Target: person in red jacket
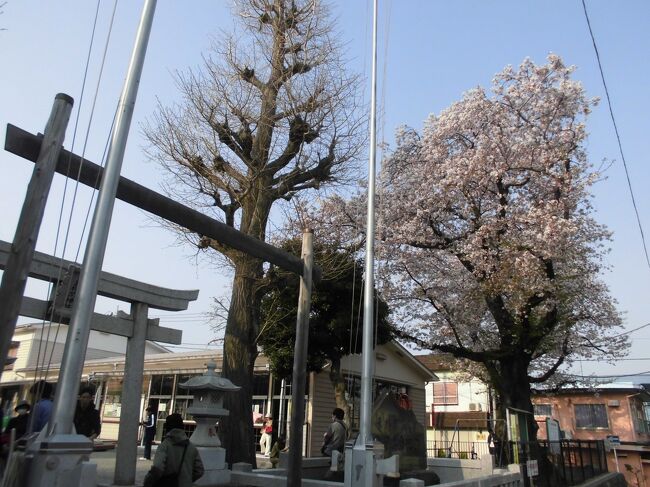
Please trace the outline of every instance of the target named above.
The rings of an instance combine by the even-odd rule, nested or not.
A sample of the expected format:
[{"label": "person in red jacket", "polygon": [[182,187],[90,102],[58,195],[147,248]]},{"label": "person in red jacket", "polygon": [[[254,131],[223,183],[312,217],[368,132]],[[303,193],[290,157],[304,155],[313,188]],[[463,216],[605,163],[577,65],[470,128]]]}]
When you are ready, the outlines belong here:
[{"label": "person in red jacket", "polygon": [[262,429],[262,433],[260,441],[260,452],[266,456],[270,456],[273,429],[273,425],[272,416],[267,416]]}]

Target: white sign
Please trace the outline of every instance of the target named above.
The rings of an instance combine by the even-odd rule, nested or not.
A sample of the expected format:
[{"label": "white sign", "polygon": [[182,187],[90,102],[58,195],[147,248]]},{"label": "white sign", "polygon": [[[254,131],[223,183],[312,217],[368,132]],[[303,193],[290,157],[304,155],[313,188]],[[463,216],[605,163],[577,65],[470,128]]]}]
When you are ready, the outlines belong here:
[{"label": "white sign", "polygon": [[538,468],[538,464],[537,460],[528,460],[526,463],[528,477],[538,476],[539,474]]},{"label": "white sign", "polygon": [[561,452],[560,443],[561,439],[560,426],[558,421],[550,418],[546,418],[547,435],[549,447],[549,451],[553,454],[559,455]]},{"label": "white sign", "polygon": [[609,443],[611,447],[617,447],[621,445],[620,441],[620,437],[616,435],[607,435],[607,437],[606,438]]}]

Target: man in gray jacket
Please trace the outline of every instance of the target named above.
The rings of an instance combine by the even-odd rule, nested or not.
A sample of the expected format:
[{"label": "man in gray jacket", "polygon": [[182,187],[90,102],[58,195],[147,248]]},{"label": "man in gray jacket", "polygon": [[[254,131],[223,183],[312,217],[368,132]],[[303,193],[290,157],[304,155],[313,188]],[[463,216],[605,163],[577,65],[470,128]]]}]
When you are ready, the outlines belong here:
[{"label": "man in gray jacket", "polygon": [[322,445],[321,452],[326,456],[331,457],[333,451],[337,450],[342,453],[344,452],[345,442],[347,438],[347,427],[343,421],[344,415],[344,411],[339,408],[335,408],[332,413],[332,422],[329,426],[324,436],[323,447]]},{"label": "man in gray jacket", "polygon": [[183,419],[180,414],[174,413],[167,417],[165,423],[167,433],[156,451],[151,469],[147,474],[144,481],[144,487],[155,487],[163,476],[178,476],[178,487],[191,487],[194,481],[201,477],[205,471],[197,449],[188,439],[184,431]]}]

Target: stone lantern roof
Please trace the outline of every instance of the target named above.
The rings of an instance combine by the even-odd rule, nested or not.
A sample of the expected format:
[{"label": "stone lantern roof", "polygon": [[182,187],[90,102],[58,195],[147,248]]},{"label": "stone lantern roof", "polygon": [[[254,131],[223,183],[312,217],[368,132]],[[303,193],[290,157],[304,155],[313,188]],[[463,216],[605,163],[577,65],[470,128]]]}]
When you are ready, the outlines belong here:
[{"label": "stone lantern roof", "polygon": [[208,370],[205,374],[191,378],[187,381],[179,385],[180,387],[191,390],[215,390],[227,392],[234,392],[239,391],[242,387],[234,385],[229,379],[222,377],[215,372],[216,368],[216,363],[212,361],[206,365]]}]

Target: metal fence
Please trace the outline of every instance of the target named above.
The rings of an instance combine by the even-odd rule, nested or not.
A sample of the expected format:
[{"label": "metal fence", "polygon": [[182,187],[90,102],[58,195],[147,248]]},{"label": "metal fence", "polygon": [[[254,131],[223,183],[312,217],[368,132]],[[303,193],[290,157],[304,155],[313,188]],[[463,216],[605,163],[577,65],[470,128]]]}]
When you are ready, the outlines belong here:
[{"label": "metal fence", "polygon": [[479,459],[483,456],[489,454],[488,444],[485,442],[452,441],[434,440],[429,440],[427,443],[427,457],[467,459]]},{"label": "metal fence", "polygon": [[[539,487],[566,487],[578,485],[589,479],[608,472],[605,448],[603,440],[564,440],[555,442],[539,441],[540,455],[542,463],[538,465],[539,474],[536,478],[535,485]],[[495,464],[502,466],[514,463],[524,466],[525,479],[528,480],[526,463],[531,457],[529,443],[519,442],[507,442],[502,445],[498,443],[495,446]]]}]

